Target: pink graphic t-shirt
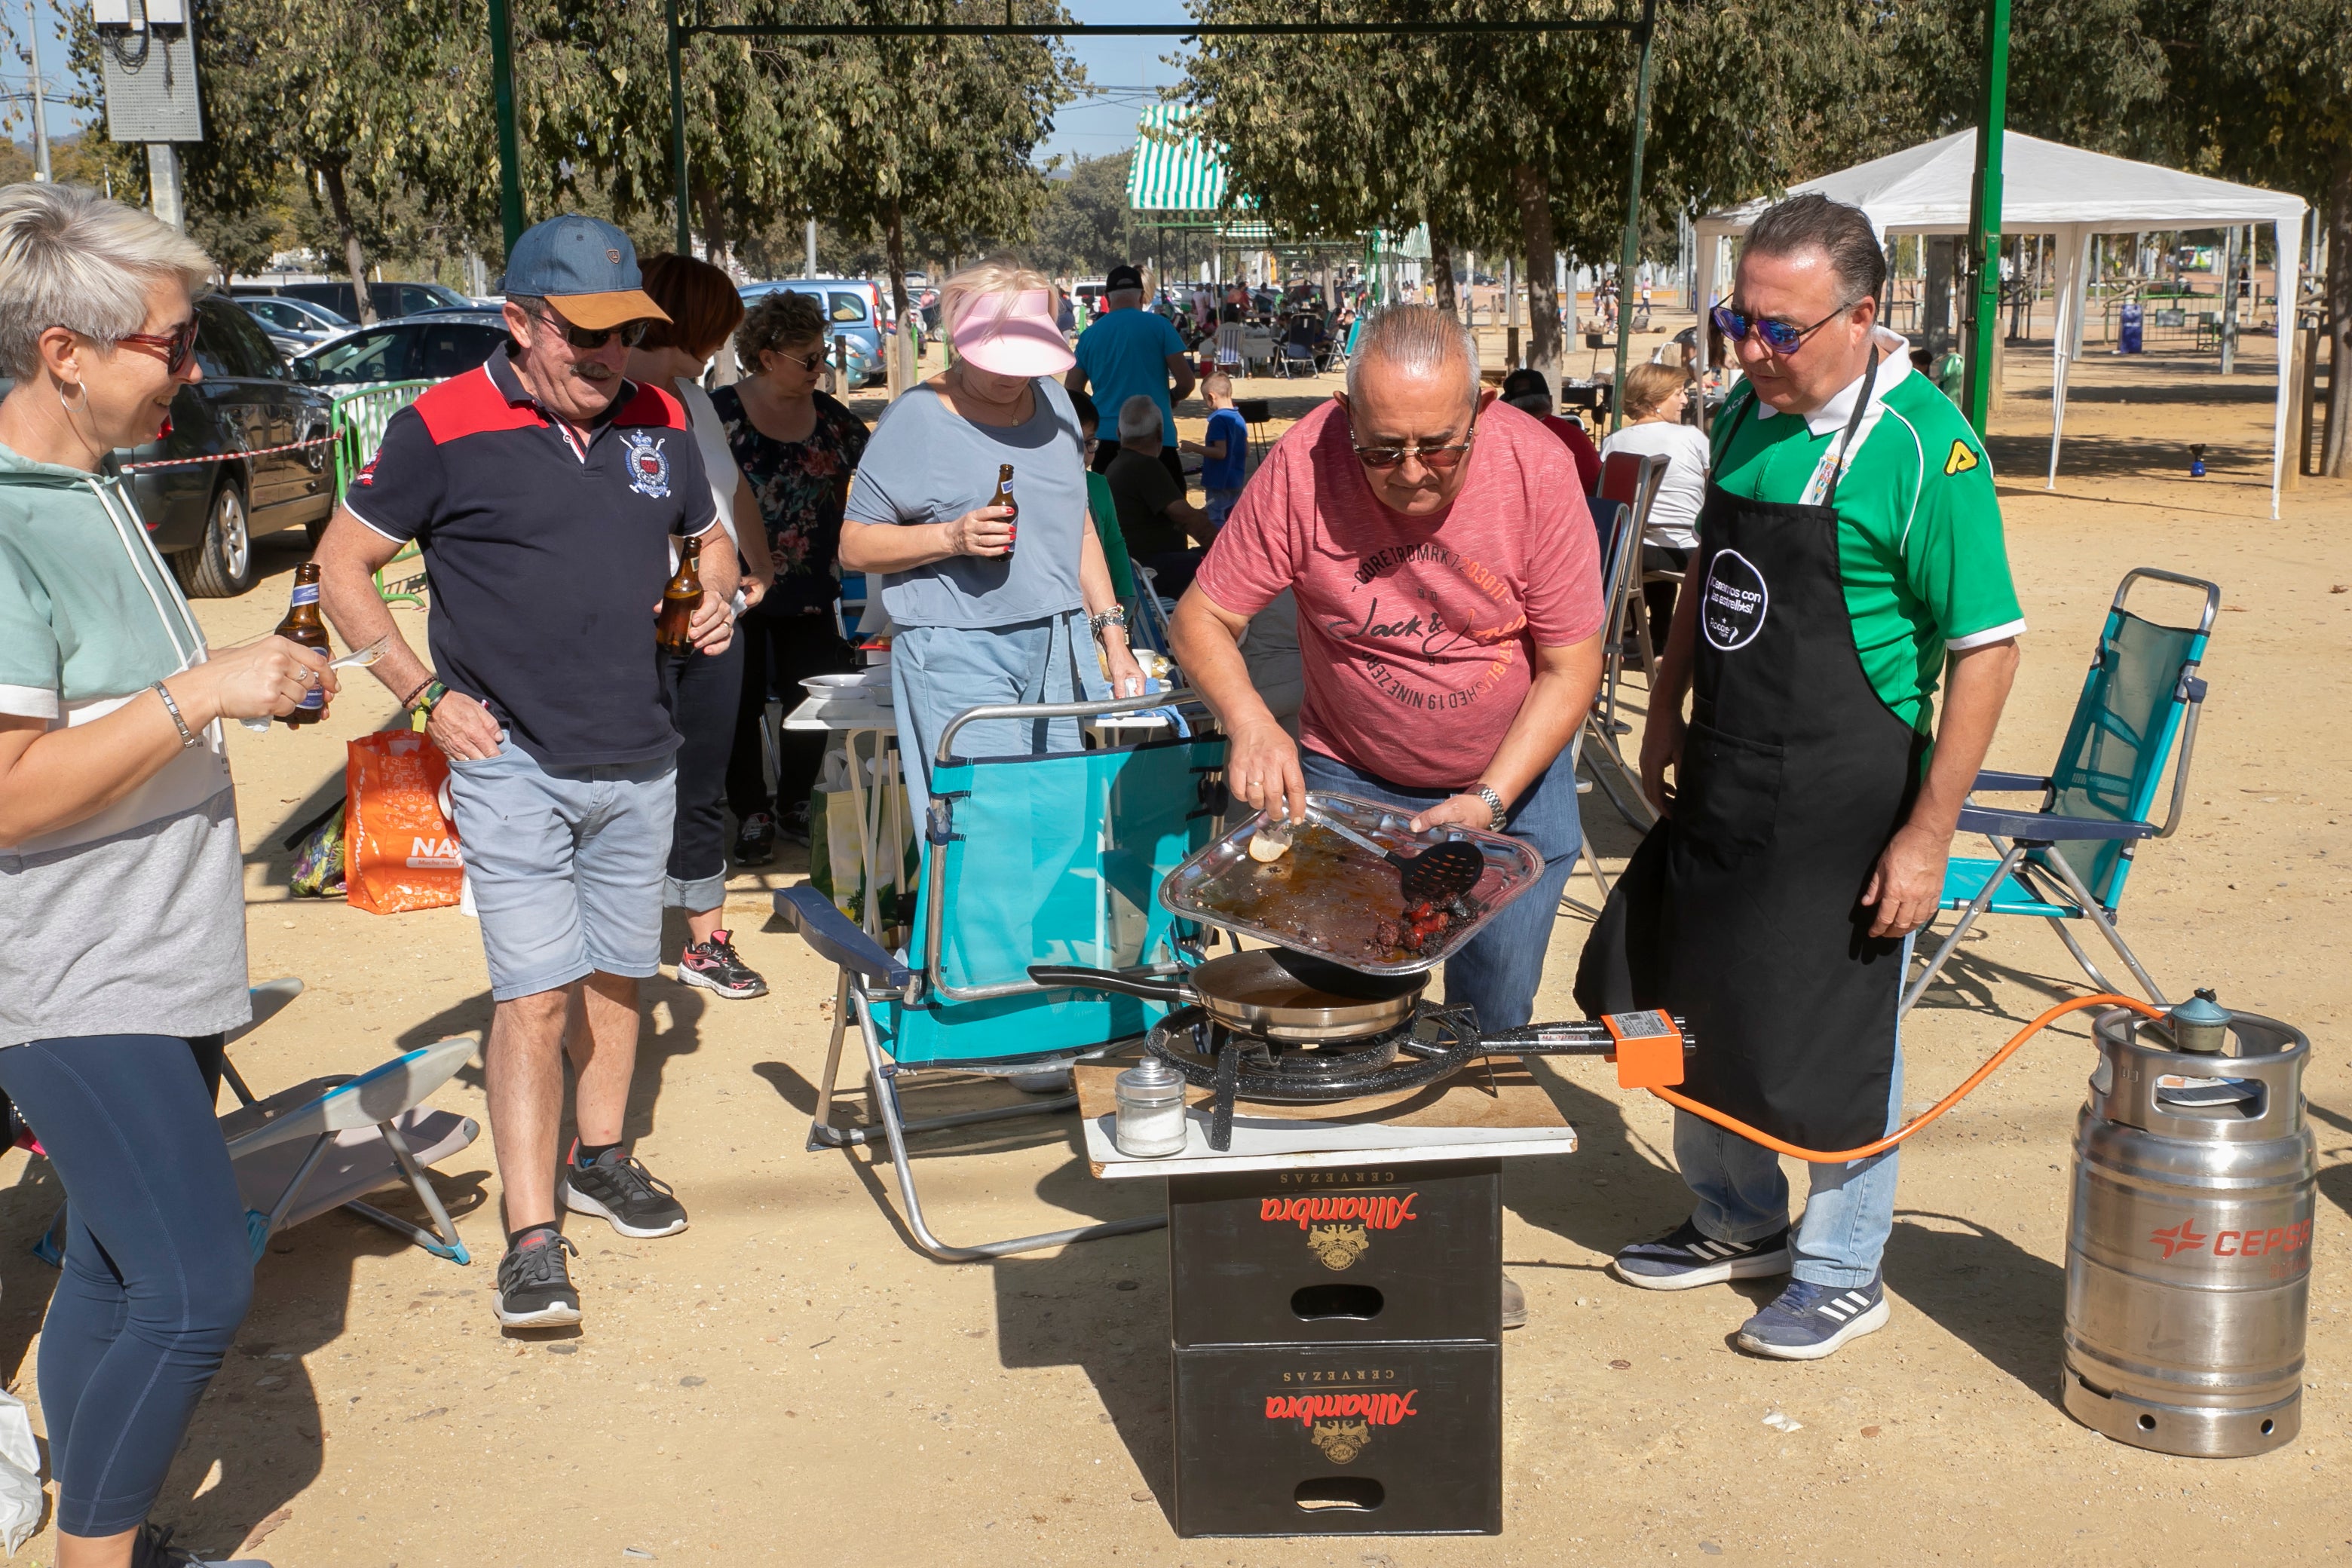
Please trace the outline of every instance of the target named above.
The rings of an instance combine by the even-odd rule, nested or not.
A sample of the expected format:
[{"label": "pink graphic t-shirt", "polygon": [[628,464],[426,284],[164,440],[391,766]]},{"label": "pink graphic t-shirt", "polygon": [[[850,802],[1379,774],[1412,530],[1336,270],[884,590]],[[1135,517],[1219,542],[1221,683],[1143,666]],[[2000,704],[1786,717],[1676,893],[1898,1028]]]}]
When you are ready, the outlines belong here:
[{"label": "pink graphic t-shirt", "polygon": [[1296,589],[1304,683],[1300,736],[1305,746],[1401,786],[1453,790],[1476,783],[1516,717],[1532,682],[1533,647],[1570,646],[1596,634],[1603,619],[1597,540],[1572,456],[1538,420],[1496,401],[1482,411],[1465,488],[1444,514],[1415,520],[1379,501],[1352,447],[1349,422],[1336,401],[1316,409],[1282,437],[1252,479],[1194,579],[1207,597],[1235,616],[1251,616],[1287,587]]}]

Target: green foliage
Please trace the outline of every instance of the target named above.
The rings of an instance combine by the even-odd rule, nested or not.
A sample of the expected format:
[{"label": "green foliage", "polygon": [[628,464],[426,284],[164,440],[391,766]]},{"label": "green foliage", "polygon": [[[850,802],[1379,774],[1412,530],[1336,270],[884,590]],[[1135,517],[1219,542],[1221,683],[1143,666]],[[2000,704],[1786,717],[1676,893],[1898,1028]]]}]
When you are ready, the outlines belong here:
[{"label": "green foliage", "polygon": [[1097,275],[1139,254],[1133,213],[1128,205],[1128,185],[1133,153],[1123,152],[1102,157],[1076,159],[1068,178],[1053,182],[1026,253],[1034,265],[1053,275],[1071,277]]}]

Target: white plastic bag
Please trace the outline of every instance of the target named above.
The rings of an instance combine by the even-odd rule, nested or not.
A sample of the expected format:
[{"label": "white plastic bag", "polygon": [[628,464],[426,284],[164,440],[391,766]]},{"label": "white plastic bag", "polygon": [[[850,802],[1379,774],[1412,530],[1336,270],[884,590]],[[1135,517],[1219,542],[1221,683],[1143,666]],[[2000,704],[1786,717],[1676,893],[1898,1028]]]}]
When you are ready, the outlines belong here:
[{"label": "white plastic bag", "polygon": [[25,1404],[14,1396],[0,1390],[0,1545],[12,1557],[38,1527],[44,1506],[37,1447]]}]

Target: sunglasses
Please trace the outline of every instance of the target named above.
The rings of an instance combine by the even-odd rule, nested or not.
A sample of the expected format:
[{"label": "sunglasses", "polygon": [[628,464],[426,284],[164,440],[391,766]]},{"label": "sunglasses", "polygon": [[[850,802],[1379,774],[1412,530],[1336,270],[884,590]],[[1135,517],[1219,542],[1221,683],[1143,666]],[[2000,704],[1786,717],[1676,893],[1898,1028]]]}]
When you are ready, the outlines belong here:
[{"label": "sunglasses", "polygon": [[1752,331],[1759,336],[1768,349],[1778,354],[1793,353],[1807,338],[1861,302],[1858,299],[1846,302],[1810,326],[1801,328],[1778,319],[1754,317],[1721,304],[1711,308],[1710,318],[1733,345],[1747,339]]},{"label": "sunglasses", "polygon": [[807,374],[814,374],[824,369],[829,362],[826,350],[819,348],[803,356],[788,353],[779,350],[771,350],[782,363],[799,366]]},{"label": "sunglasses", "polygon": [[1410,446],[1353,447],[1354,453],[1367,468],[1383,472],[1400,467],[1408,457],[1417,457],[1425,468],[1434,472],[1450,472],[1465,458],[1475,440],[1475,426],[1474,421],[1462,442],[1437,447]]},{"label": "sunglasses", "polygon": [[118,344],[130,344],[158,351],[163,354],[168,374],[176,375],[184,369],[192,354],[197,335],[199,321],[194,317],[171,334],[125,334],[114,340]]},{"label": "sunglasses", "polygon": [[570,346],[577,350],[591,351],[602,349],[617,335],[625,347],[635,348],[641,344],[651,325],[649,321],[636,320],[614,328],[586,328],[571,323],[551,310],[536,318],[559,331]]}]

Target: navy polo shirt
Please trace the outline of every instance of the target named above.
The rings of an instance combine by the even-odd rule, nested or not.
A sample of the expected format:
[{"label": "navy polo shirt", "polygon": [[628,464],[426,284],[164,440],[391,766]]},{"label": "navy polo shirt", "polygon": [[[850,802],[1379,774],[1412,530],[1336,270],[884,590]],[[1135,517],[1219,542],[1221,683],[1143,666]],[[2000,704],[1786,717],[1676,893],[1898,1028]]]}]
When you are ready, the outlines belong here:
[{"label": "navy polo shirt", "polygon": [[387,539],[420,544],[430,590],[429,649],[439,679],[484,703],[520,746],[548,768],[638,763],[672,754],[681,742],[663,696],[654,628],[669,572],[668,538],[701,534],[715,525],[715,502],[682,405],[659,388],[628,383],[583,443],[524,390],[502,347],[482,367],[434,386],[389,421],[376,457],[350,485],[343,501],[359,521]]}]

